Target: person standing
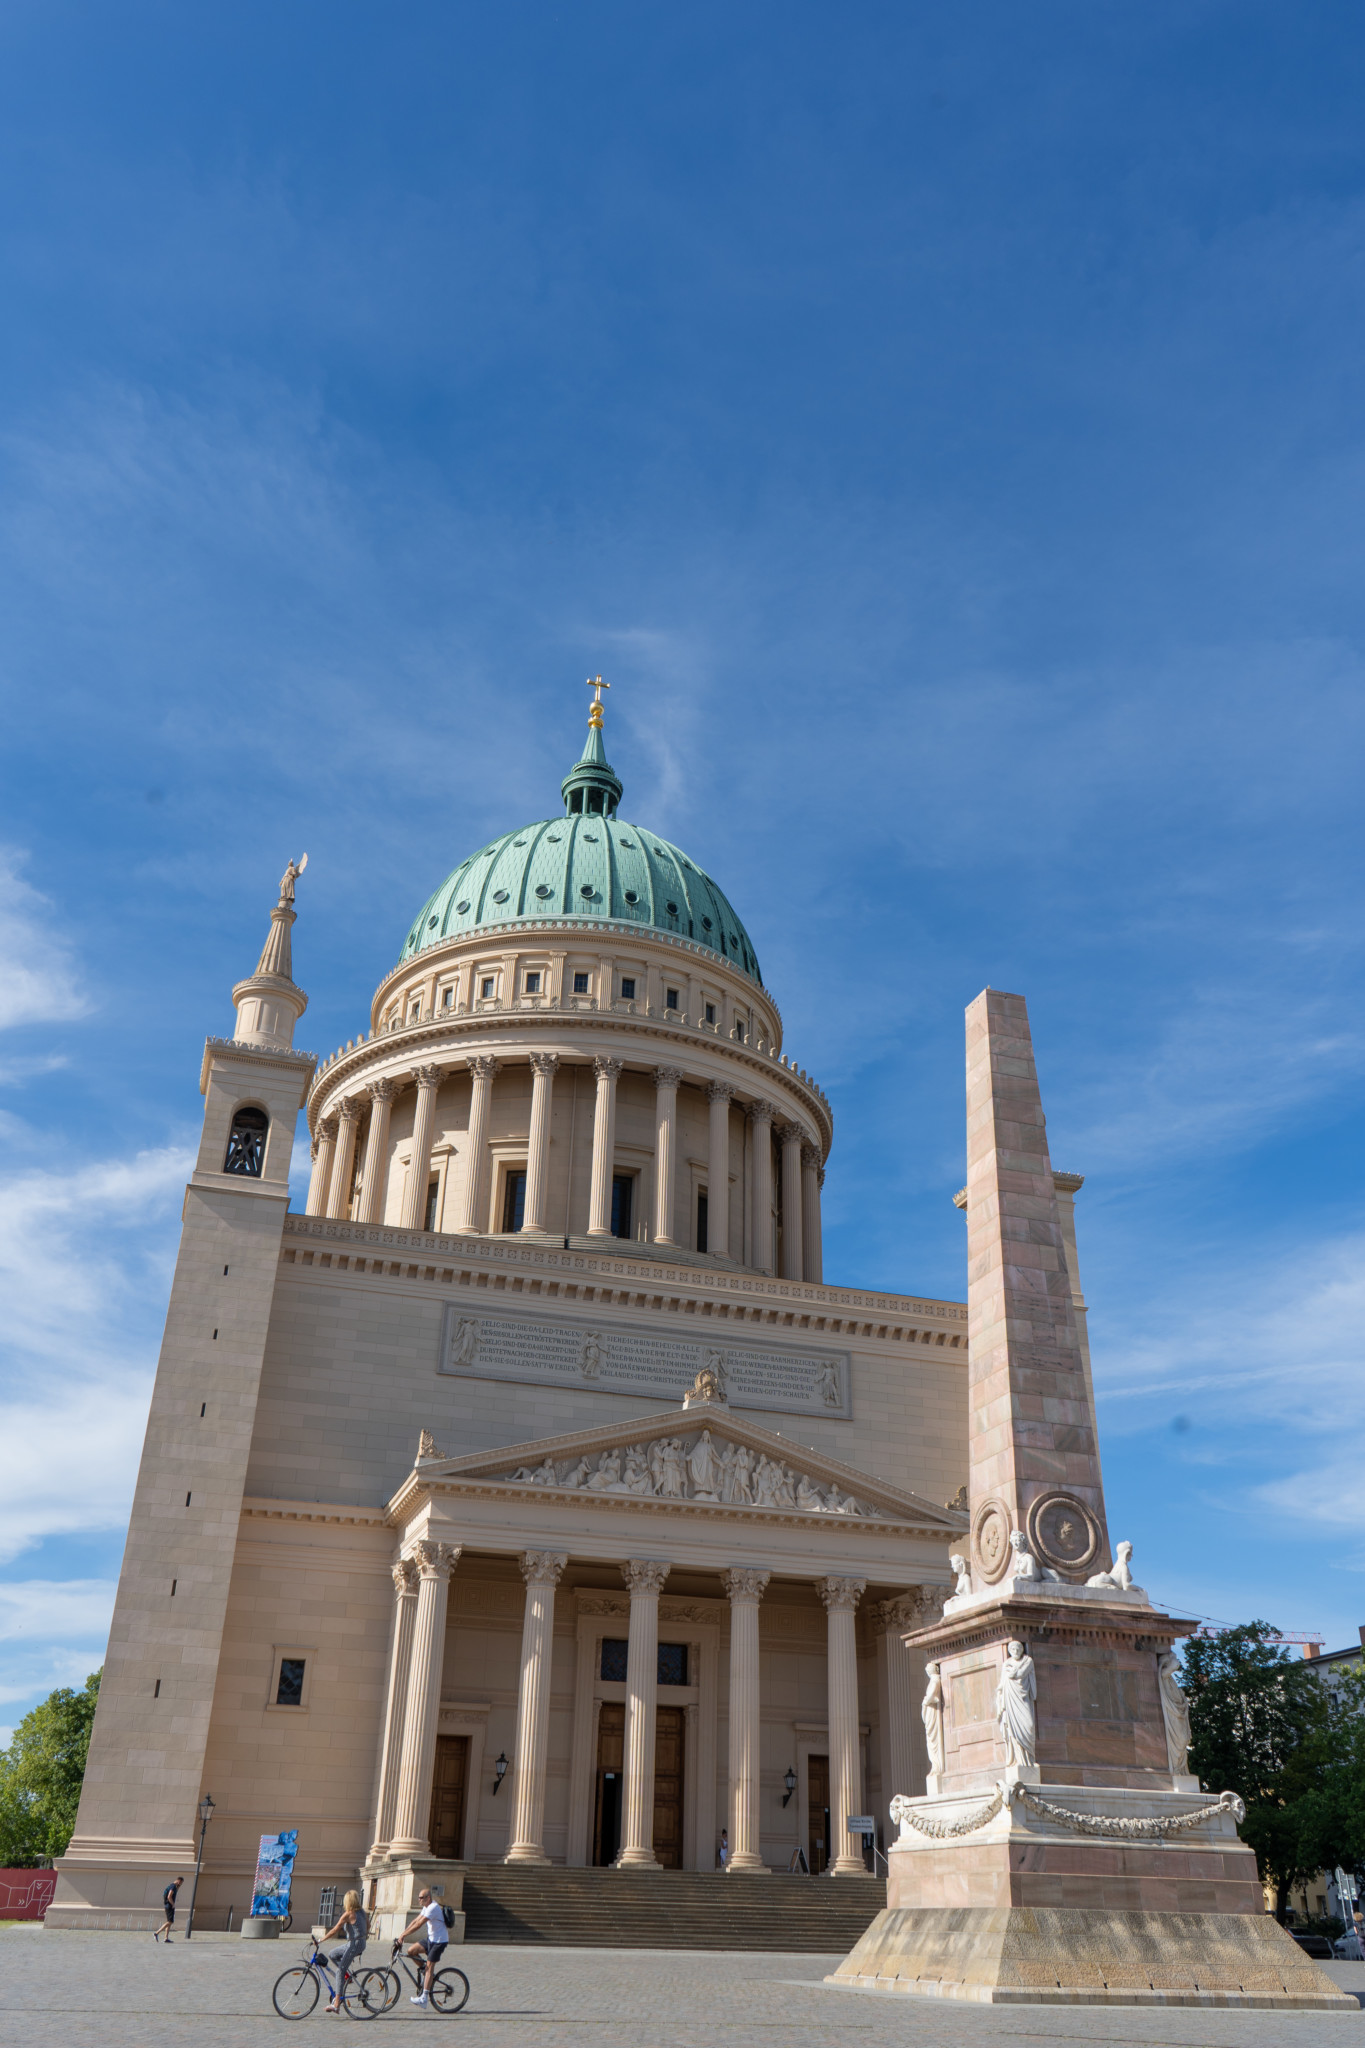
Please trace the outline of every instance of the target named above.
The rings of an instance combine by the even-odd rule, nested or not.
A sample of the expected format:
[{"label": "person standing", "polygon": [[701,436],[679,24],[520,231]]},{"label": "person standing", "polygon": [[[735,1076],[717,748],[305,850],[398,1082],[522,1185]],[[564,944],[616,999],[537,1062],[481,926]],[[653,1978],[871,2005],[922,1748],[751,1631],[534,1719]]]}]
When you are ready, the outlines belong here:
[{"label": "person standing", "polygon": [[722,1828],[718,1853],[718,1865],[723,1872],[728,1866],[729,1855],[728,1832]]},{"label": "person standing", "polygon": [[165,1919],[162,1925],[154,1934],[154,1940],[160,1941],[164,1935],[167,1944],[172,1937],[178,1891],[185,1881],[182,1874],[169,1884],[163,1894],[163,1905],[165,1913]]},{"label": "person standing", "polygon": [[427,1887],[419,1891],[420,1912],[400,1937],[400,1941],[419,1935],[406,1952],[416,1961],[425,1957],[426,1965],[420,1992],[409,2000],[414,2005],[427,2007],[437,1964],[444,1953],[448,1938],[448,1931],[442,1906]]},{"label": "person standing", "polygon": [[320,1946],[339,1937],[345,1945],[331,1951],[331,1960],[338,1970],[336,1994],[325,2010],[334,2014],[340,2010],[346,1979],[355,1960],[364,1950],[368,1937],[368,1917],[362,1908],[359,1893],[349,1889],[344,1896],[343,1911],[336,1924],[321,1937]]}]

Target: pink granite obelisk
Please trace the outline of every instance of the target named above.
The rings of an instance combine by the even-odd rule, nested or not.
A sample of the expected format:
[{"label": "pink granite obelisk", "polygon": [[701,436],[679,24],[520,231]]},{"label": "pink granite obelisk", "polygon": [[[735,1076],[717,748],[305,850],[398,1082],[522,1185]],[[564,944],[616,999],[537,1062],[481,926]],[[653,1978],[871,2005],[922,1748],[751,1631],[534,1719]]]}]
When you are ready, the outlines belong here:
[{"label": "pink granite obelisk", "polygon": [[1128,1571],[1129,1544],[1112,1563],[1086,1365],[1077,1325],[1024,998],[987,989],[967,1009],[970,1557],[953,1556],[958,1587],[939,1622],[902,1638],[929,1680],[921,1708],[934,1768],[926,1797],[893,1797],[889,1816],[901,1833],[889,1853],[888,1905],[829,1982],[998,2003],[1208,2004],[1346,2010],[1350,2004],[1265,1911],[1253,1853],[1236,1835],[1241,1803],[1228,1794],[1210,1797],[1188,1771],[1189,1730],[1170,1647],[1194,1626],[1155,1607]]}]

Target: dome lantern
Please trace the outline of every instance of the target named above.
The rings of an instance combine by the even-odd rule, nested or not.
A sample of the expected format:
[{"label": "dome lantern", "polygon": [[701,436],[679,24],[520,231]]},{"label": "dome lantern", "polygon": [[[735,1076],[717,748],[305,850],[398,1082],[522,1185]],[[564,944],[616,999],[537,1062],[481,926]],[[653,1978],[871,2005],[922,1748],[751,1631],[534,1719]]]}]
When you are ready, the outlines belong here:
[{"label": "dome lantern", "polygon": [[596,692],[590,711],[588,736],[582,755],[560,786],[567,815],[595,815],[611,818],[615,816],[623,791],[623,785],[606,759],[602,734],[603,718],[602,689],[610,687],[600,675],[586,684]]}]

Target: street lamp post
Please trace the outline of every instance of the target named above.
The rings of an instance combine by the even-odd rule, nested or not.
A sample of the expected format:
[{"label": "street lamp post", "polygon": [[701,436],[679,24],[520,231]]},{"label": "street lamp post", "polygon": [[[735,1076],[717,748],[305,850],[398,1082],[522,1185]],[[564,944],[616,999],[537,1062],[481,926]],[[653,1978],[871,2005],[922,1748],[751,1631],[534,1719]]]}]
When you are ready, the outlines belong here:
[{"label": "street lamp post", "polygon": [[201,1823],[197,1858],[186,1929],[186,1941],[192,1937],[198,1885],[202,1866],[206,1831],[215,1806],[211,1796],[206,1794],[199,1803],[198,1812]]}]

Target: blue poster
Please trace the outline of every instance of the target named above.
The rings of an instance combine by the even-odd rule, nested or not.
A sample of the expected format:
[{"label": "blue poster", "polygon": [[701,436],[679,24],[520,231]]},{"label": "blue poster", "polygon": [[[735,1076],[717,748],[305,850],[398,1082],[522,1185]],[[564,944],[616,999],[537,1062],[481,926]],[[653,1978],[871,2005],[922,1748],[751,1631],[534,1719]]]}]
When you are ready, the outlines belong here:
[{"label": "blue poster", "polygon": [[298,1848],[298,1830],[294,1829],[262,1837],[253,1889],[252,1916],[285,1917],[290,1911],[290,1896],[293,1870]]}]

